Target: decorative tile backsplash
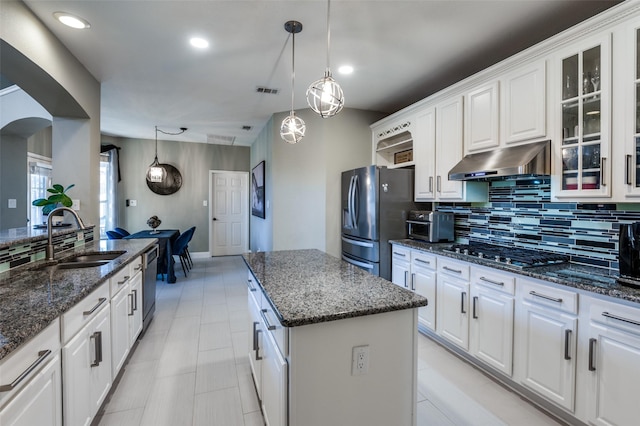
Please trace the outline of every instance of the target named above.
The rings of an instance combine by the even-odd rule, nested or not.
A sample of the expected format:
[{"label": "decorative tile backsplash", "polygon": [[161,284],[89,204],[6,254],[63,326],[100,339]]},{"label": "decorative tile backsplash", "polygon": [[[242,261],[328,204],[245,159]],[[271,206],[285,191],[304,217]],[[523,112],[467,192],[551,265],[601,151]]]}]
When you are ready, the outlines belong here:
[{"label": "decorative tile backsplash", "polygon": [[[46,238],[13,245],[0,250],[0,272],[35,261],[45,259],[46,255],[46,247],[48,242]],[[83,230],[84,236],[84,241],[78,241],[77,232],[65,233],[60,233],[53,236],[53,242],[56,253],[61,252],[92,241],[94,240],[93,228]]]},{"label": "decorative tile backsplash", "polygon": [[640,206],[636,204],[593,204],[558,202],[550,202],[550,184],[548,179],[542,180],[498,181],[489,183],[489,203],[442,203],[437,206],[437,210],[455,213],[456,241],[462,243],[477,241],[502,245],[537,249],[570,255],[573,262],[581,263],[611,269],[618,270],[618,238],[619,224],[640,221]]}]

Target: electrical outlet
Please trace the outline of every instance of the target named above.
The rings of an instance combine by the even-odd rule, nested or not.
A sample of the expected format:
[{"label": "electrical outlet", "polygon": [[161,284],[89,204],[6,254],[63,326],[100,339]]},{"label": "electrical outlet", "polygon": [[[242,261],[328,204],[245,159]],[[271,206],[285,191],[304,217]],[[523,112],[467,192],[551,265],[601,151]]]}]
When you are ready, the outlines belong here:
[{"label": "electrical outlet", "polygon": [[369,365],[369,345],[359,346],[353,347],[352,352],[352,366],[351,375],[362,375],[367,374]]}]

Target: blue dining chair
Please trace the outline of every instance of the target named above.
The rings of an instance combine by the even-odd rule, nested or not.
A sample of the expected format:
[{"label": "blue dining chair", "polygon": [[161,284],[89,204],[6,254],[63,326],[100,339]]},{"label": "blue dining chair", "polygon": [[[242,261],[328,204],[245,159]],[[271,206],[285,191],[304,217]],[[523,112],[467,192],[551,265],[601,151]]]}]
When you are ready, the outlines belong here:
[{"label": "blue dining chair", "polygon": [[175,255],[179,257],[180,261],[185,277],[187,277],[187,271],[189,270],[189,266],[188,261],[186,257],[186,247],[189,241],[191,233],[187,230],[178,236],[178,238],[173,242],[172,247],[172,255]]},{"label": "blue dining chair", "polygon": [[114,230],[114,231],[118,233],[124,237],[128,236],[131,234],[126,230],[124,229],[119,227],[115,227]]},{"label": "blue dining chair", "polygon": [[194,226],[190,228],[185,232],[189,232],[189,237],[187,243],[185,247],[186,258],[187,258],[189,264],[189,268],[193,268],[193,263],[188,247],[189,242],[191,241],[193,236],[195,232],[196,227]]},{"label": "blue dining chair", "polygon": [[117,239],[122,239],[123,237],[122,235],[115,231],[106,231],[106,233],[108,237],[108,239],[112,240]]}]

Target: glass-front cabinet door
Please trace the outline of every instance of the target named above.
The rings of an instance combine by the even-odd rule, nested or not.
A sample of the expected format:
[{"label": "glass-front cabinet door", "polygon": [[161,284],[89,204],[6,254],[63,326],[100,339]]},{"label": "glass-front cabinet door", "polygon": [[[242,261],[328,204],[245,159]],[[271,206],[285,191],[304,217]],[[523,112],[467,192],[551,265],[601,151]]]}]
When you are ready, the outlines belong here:
[{"label": "glass-front cabinet door", "polygon": [[610,56],[610,38],[585,43],[585,48],[560,55],[559,65],[561,76],[561,118],[562,132],[560,148],[562,162],[558,179],[557,196],[576,197],[607,197],[611,195],[609,154]]},{"label": "glass-front cabinet door", "polygon": [[[634,49],[633,56],[634,60],[633,67],[633,95],[634,100],[632,109],[633,113],[631,126],[626,125],[628,130],[630,126],[633,135],[631,140],[626,144],[625,155],[625,177],[626,195],[636,196],[640,196],[640,21],[636,20],[633,25],[633,41]],[[629,133],[624,134],[629,138]]]}]

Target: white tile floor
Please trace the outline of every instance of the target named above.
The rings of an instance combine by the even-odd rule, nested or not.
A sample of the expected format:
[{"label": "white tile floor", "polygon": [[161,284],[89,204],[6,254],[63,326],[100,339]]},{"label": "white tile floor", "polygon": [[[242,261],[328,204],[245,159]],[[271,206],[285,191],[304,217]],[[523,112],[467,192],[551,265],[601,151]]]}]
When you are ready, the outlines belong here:
[{"label": "white tile floor", "polygon": [[[247,357],[247,333],[246,268],[240,256],[195,260],[195,264],[187,279],[179,269],[177,283],[158,282],[157,306],[154,320],[125,367],[124,372],[104,407],[102,416],[96,423],[102,426],[180,425],[237,426],[262,425],[263,421],[255,394]],[[555,421],[426,337],[420,335],[418,375],[418,426],[459,425],[558,425]]]}]

